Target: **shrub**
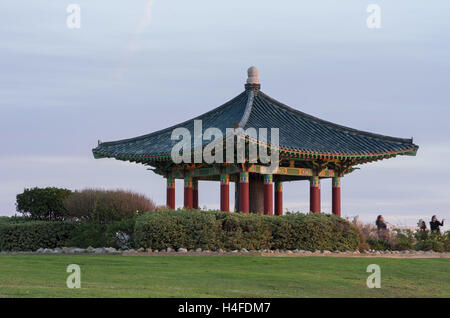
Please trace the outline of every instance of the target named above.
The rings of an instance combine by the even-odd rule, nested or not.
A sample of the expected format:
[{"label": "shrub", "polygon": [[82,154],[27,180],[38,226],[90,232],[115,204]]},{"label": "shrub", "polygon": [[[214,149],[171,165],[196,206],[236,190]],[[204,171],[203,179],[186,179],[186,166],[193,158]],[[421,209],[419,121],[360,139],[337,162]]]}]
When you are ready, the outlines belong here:
[{"label": "shrub", "polygon": [[77,229],[73,232],[68,242],[68,246],[74,246],[82,248],[86,248],[90,246],[95,247],[103,247],[107,246],[106,242],[107,242],[105,233],[106,231],[106,227],[104,224],[90,223],[78,223]]},{"label": "shrub", "polygon": [[67,216],[76,220],[89,221],[103,224],[111,222],[124,220],[133,218],[137,214],[155,210],[155,204],[143,195],[128,191],[118,190],[109,190],[87,189],[81,191],[77,191],[65,200],[64,205],[67,211]]},{"label": "shrub", "polygon": [[332,250],[354,250],[358,247],[359,239],[357,231],[348,221],[332,215],[318,214],[293,214],[284,216],[274,217],[264,215],[232,213],[213,211],[193,211],[180,210],[176,211],[160,211],[145,214],[137,218],[135,229],[135,242],[137,246],[155,249],[176,248],[182,247],[192,249],[199,247],[205,249],[238,249],[242,248],[251,249],[277,249]]},{"label": "shrub", "polygon": [[71,190],[52,187],[40,188],[35,187],[31,189],[25,189],[23,193],[16,196],[16,207],[17,211],[37,220],[63,220],[66,211],[63,202],[71,194]]},{"label": "shrub", "polygon": [[196,211],[189,212],[185,211],[160,211],[145,214],[137,218],[135,230],[135,237],[136,245],[147,248],[160,249],[169,247],[174,248],[184,247],[189,248],[200,247],[206,249],[214,249],[218,247],[216,235],[218,231],[214,213],[204,213]]},{"label": "shrub", "polygon": [[372,239],[368,239],[367,242],[372,250],[391,250],[392,248],[388,241],[384,240],[382,240],[376,239],[378,240]]},{"label": "shrub", "polygon": [[415,233],[415,238],[416,242],[414,246],[416,250],[432,251],[439,252],[450,251],[450,231],[447,232],[442,235],[442,234],[436,232],[432,232],[427,230],[428,231],[419,231]]},{"label": "shrub", "polygon": [[6,222],[0,224],[0,250],[5,251],[33,251],[39,248],[52,248],[66,246],[70,238],[75,231],[77,226],[75,223],[56,221],[32,221],[18,223]]},{"label": "shrub", "polygon": [[414,243],[414,237],[412,231],[408,230],[396,230],[396,238],[394,246],[395,251],[396,250],[408,250],[413,249]]}]

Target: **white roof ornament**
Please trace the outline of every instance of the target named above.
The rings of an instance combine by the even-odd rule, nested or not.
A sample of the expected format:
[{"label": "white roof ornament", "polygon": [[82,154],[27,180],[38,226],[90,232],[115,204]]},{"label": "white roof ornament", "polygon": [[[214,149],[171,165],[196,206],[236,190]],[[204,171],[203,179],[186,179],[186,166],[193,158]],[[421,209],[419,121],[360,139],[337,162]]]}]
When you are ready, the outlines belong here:
[{"label": "white roof ornament", "polygon": [[258,70],[255,66],[251,66],[248,70],[248,76],[247,83],[250,84],[260,84],[258,77]]},{"label": "white roof ornament", "polygon": [[260,83],[258,77],[258,70],[255,66],[251,66],[248,70],[247,72],[248,74],[248,78],[245,86],[247,90],[248,89],[259,90],[260,88]]}]

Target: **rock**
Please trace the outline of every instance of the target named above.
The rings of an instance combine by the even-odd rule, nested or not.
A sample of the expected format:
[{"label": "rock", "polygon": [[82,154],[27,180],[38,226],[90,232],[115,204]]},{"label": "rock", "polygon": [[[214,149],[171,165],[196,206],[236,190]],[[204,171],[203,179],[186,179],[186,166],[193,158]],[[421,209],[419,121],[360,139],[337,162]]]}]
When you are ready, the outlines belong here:
[{"label": "rock", "polygon": [[171,248],[169,247],[165,250],[168,252],[172,252],[175,251]]},{"label": "rock", "polygon": [[129,249],[124,252],[131,253],[136,253],[136,250],[134,249]]},{"label": "rock", "polygon": [[86,250],[87,253],[93,253],[95,250],[96,249],[91,246],[88,246],[88,248]]},{"label": "rock", "polygon": [[220,249],[217,250],[218,253],[224,253],[224,250],[220,248]]},{"label": "rock", "polygon": [[161,249],[160,252],[163,253],[167,252],[167,250],[165,249]]},{"label": "rock", "polygon": [[43,253],[44,249],[42,248],[38,248],[40,249],[36,250],[36,253]]},{"label": "rock", "polygon": [[154,253],[159,253],[159,250],[156,249],[156,250],[151,251]]},{"label": "rock", "polygon": [[232,253],[238,253],[238,250],[233,250]]},{"label": "rock", "polygon": [[145,252],[145,249],[142,247],[138,249],[137,252],[141,253]]},{"label": "rock", "polygon": [[116,253],[118,252],[115,248],[111,247],[106,248],[104,249],[105,253]]},{"label": "rock", "polygon": [[80,248],[75,248],[74,250],[73,248],[73,253],[77,254],[81,254],[86,252],[86,249]]},{"label": "rock", "polygon": [[188,252],[186,248],[179,248],[177,251],[177,252],[182,253],[187,253]]},{"label": "rock", "polygon": [[293,254],[293,251],[289,250],[288,249],[287,254]]},{"label": "rock", "polygon": [[201,248],[197,248],[196,250],[195,248],[195,252],[202,252],[202,249]]},{"label": "rock", "polygon": [[320,250],[316,250],[312,253],[315,254],[321,254],[321,251]]},{"label": "rock", "polygon": [[242,253],[248,253],[248,250],[244,248],[243,248],[239,251]]},{"label": "rock", "polygon": [[331,252],[327,250],[325,250],[321,252],[323,253],[321,254],[331,254]]},{"label": "rock", "polygon": [[105,253],[105,248],[95,248],[93,252],[96,254],[101,254]]},{"label": "rock", "polygon": [[298,253],[303,254],[307,252],[304,250],[298,250]]},{"label": "rock", "polygon": [[147,253],[151,253],[154,251],[150,248],[147,248],[146,251]]},{"label": "rock", "polygon": [[53,254],[62,254],[62,249],[58,247],[53,250]]},{"label": "rock", "polygon": [[203,253],[211,253],[211,251],[209,250],[204,250]]}]

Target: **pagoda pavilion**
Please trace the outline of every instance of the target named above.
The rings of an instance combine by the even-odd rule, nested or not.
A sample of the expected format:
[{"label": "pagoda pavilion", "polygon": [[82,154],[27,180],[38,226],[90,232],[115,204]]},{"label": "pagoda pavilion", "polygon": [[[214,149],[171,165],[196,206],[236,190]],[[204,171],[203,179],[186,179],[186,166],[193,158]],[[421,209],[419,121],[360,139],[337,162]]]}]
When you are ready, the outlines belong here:
[{"label": "pagoda pavilion", "polygon": [[[229,182],[235,182],[235,210],[244,213],[263,213],[269,215],[281,215],[283,206],[282,191],[282,183],[307,179],[310,183],[310,212],[321,213],[321,179],[332,178],[332,213],[341,216],[341,178],[355,170],[355,166],[402,155],[415,155],[418,149],[411,139],[396,138],[353,129],[314,117],[287,106],[263,93],[260,89],[257,68],[251,67],[248,71],[248,79],[243,92],[223,105],[195,118],[162,130],[138,137],[116,141],[99,143],[93,152],[95,158],[110,158],[144,164],[156,173],[167,179],[167,195],[166,206],[175,210],[175,179],[184,179],[184,207],[190,209],[198,209],[198,180],[220,181],[220,210],[229,212]],[[279,159],[276,168],[268,171],[268,164],[249,159],[247,150],[243,162],[208,163],[204,161],[195,161],[175,163],[171,155],[173,147],[179,142],[172,138],[172,132],[177,128],[185,128],[194,135],[194,127],[197,120],[202,120],[202,132],[211,127],[218,128],[226,137],[228,129],[269,128],[275,127],[279,129],[278,145],[253,139],[246,135],[242,136],[248,147],[253,143],[266,148],[268,152],[277,150]],[[191,142],[188,156],[193,158],[199,149]],[[200,144],[200,151],[209,144],[203,139]],[[237,142],[234,136],[231,142]]]}]

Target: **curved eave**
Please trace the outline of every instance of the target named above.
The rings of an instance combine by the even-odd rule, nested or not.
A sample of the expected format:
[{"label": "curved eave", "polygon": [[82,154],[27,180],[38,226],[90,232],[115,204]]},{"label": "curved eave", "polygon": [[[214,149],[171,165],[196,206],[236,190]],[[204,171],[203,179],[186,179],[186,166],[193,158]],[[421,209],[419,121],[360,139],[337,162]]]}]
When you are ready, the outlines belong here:
[{"label": "curved eave", "polygon": [[[290,157],[294,156],[304,159],[324,159],[322,160],[330,159],[345,160],[349,159],[358,160],[364,160],[368,162],[382,159],[395,157],[401,155],[416,156],[419,146],[412,144],[411,148],[399,151],[376,153],[355,154],[333,153],[306,151],[296,150],[281,146],[279,149],[282,156],[286,154]],[[140,162],[142,163],[156,161],[167,161],[171,160],[171,155],[168,153],[163,153],[151,155],[138,155],[116,154],[111,154],[99,152],[99,151],[93,148],[93,154],[95,159],[108,158],[113,158],[118,160]]]}]

